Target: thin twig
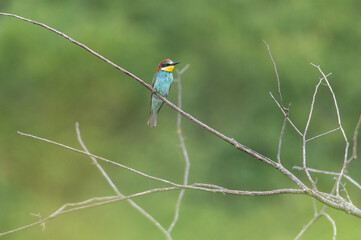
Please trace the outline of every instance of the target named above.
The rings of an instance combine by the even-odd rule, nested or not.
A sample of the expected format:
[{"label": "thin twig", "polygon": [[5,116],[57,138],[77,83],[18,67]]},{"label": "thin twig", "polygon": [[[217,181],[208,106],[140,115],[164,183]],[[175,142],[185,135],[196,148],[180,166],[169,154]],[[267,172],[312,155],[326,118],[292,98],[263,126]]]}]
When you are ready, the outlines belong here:
[{"label": "thin twig", "polygon": [[306,162],[306,137],[309,126],[313,112],[313,110],[318,89],[324,79],[322,78],[321,78],[315,88],[315,89],[312,100],[309,114],[308,118],[303,135],[302,136],[302,162],[304,170],[307,176],[313,187],[313,189],[317,189],[316,185],[314,181],[309,173],[307,169]]},{"label": "thin twig", "polygon": [[273,64],[275,73],[276,75],[278,90],[279,97],[280,99],[280,104],[285,111],[287,112],[288,108],[285,108],[283,104],[282,96],[281,92],[280,81],[278,72],[277,68],[276,63],[274,60],[269,46],[265,40],[263,40],[263,41],[266,46],[270,57]]},{"label": "thin twig", "polygon": [[333,228],[333,238],[331,239],[335,240],[336,239],[336,235],[337,233],[335,221],[326,213],[322,210],[321,209],[320,213],[314,215],[314,216],[310,221],[309,223],[304,226],[300,232],[296,237],[295,240],[297,240],[313,225],[321,216],[325,216],[331,223]]},{"label": "thin twig", "polygon": [[361,115],[360,117],[354,131],[353,138],[353,142],[352,155],[348,161],[347,160],[347,164],[349,164],[355,159],[357,159],[357,138],[359,130],[361,123]]},{"label": "thin twig", "polygon": [[349,144],[347,137],[344,130],[342,126],[340,114],[337,102],[336,97],[334,93],[332,88],[327,79],[327,77],[323,72],[320,67],[312,63],[310,64],[317,68],[322,75],[331,93],[333,98],[337,116],[338,122],[338,124],[343,136],[346,143],[345,148],[344,158],[343,165],[341,169],[340,174],[337,179],[336,182],[336,195],[339,195],[339,188],[340,182],[343,176],[345,171],[346,171],[348,154]]},{"label": "thin twig", "polygon": [[18,134],[46,142],[65,148],[75,152],[80,153],[86,155],[90,157],[93,157],[99,160],[109,163],[125,169],[147,178],[157,181],[169,184],[175,186],[180,186],[180,185],[167,180],[152,176],[139,171],[121,164],[99,156],[77,149],[71,147],[54,141],[39,137],[29,134],[18,131]]},{"label": "thin twig", "polygon": [[[123,165],[118,163],[90,153],[85,152],[81,150],[73,148],[69,146],[50,140],[29,134],[23,133],[18,131],[19,135],[25,136],[50,143],[70,150],[79,153],[96,158],[96,159],[104,161],[123,168],[140,175],[150,179],[169,184],[175,186],[182,186],[180,185],[167,180],[155,177],[149,175],[139,171]],[[281,165],[277,163],[275,163],[275,168],[276,168],[281,172],[292,180],[298,187],[302,189],[302,191],[306,192],[311,195],[314,193],[312,191],[310,192],[306,185],[305,185],[294,175],[288,170]]]},{"label": "thin twig", "polygon": [[194,187],[202,187],[202,189],[200,190],[207,191],[217,193],[227,194],[245,196],[267,196],[271,195],[288,194],[305,194],[305,192],[299,189],[279,189],[264,191],[251,191],[237,190],[233,190],[227,189],[223,187],[211,184],[197,183],[191,185],[192,187],[184,186],[185,188],[194,189],[196,189]]},{"label": "thin twig", "polygon": [[[137,204],[131,199],[127,199],[127,202],[131,204],[130,205],[136,209],[144,216],[149,220],[165,235],[168,240],[171,240],[172,238],[169,232],[156,220],[147,212],[141,207]],[[120,197],[125,197],[118,189],[105,171],[102,167],[98,162],[95,157],[89,156],[93,162],[102,174],[115,193]],[[76,131],[78,140],[80,144],[86,153],[90,154],[88,150],[81,137],[79,126],[79,124],[77,121],[76,126]]]},{"label": "thin twig", "polygon": [[[51,217],[55,217],[65,210],[66,208],[73,207],[77,207],[85,205],[91,204],[94,202],[102,202],[110,200],[118,199],[120,197],[116,196],[109,196],[107,197],[96,197],[79,202],[75,203],[67,203],[62,206],[57,210],[53,213],[48,216]],[[123,195],[122,197],[124,197]]]},{"label": "thin twig", "polygon": [[277,160],[279,164],[281,164],[281,160],[280,156],[281,152],[282,140],[284,134],[285,128],[287,121],[290,107],[290,103],[286,111],[286,115],[283,122],[281,132],[279,138],[278,147],[277,156]]},{"label": "thin twig", "polygon": [[[249,191],[231,190],[220,187],[217,189],[211,189],[199,187],[193,185],[189,185],[185,186],[180,185],[180,186],[169,187],[161,188],[157,188],[122,197],[120,196],[98,197],[93,198],[77,203],[66,203],[53,213],[47,217],[38,221],[6,232],[0,233],[0,237],[42,224],[59,216],[65,214],[94,207],[101,206],[117,202],[131,199],[146,195],[152,194],[158,192],[172,191],[187,188],[187,189],[200,190],[217,193],[226,194],[245,196],[266,196],[284,194],[304,194],[303,190],[295,189],[280,189],[265,191]],[[73,207],[75,208],[65,209],[68,207]],[[199,184],[204,186],[207,184]]]},{"label": "thin twig", "polygon": [[[177,117],[177,133],[179,138],[180,144],[180,146],[182,150],[185,163],[185,167],[183,181],[183,185],[187,185],[188,183],[188,179],[190,166],[190,162],[187,150],[184,142],[184,138],[182,134],[181,127],[181,116],[178,112]],[[168,229],[168,231],[170,234],[178,220],[179,216],[180,206],[184,195],[185,189],[182,189],[179,194],[176,205],[175,211],[174,218],[170,225]],[[187,70],[190,65],[188,63],[182,70],[178,71],[177,72],[177,77],[176,81],[178,86],[178,106],[181,110],[182,106],[182,96],[181,79],[181,75]]]},{"label": "thin twig", "polygon": [[318,135],[310,138],[305,141],[308,142],[320,137],[326,135],[335,131],[339,130],[340,128],[339,127],[334,129],[333,129],[324,133]]},{"label": "thin twig", "polygon": [[[289,114],[287,113],[286,112],[280,104],[275,98],[271,92],[270,93],[271,98],[275,101],[275,102],[282,112],[285,117]],[[299,135],[303,136],[303,135],[300,131],[291,120],[288,115],[287,119],[288,121],[296,131]]]},{"label": "thin twig", "polygon": [[[118,189],[108,175],[103,168],[94,157],[90,156],[89,156],[91,159],[93,163],[98,169],[104,177],[115,193],[120,196],[121,195],[122,195]],[[80,128],[79,129],[79,124],[77,121],[75,125],[77,137],[78,141],[82,147],[85,153],[90,154],[81,137]]]},{"label": "thin twig", "polygon": [[312,199],[314,211],[315,216],[317,213],[318,215],[318,212],[317,203],[315,199]]},{"label": "thin twig", "polygon": [[344,191],[347,197],[348,201],[352,204],[353,204],[351,199],[346,188],[346,182],[345,184],[341,183],[340,183],[343,188],[342,192],[343,191]]},{"label": "thin twig", "polygon": [[326,217],[331,223],[333,228],[333,235],[332,239],[335,240],[336,240],[336,236],[337,232],[335,221],[330,217],[330,215],[324,212],[321,214]]},{"label": "thin twig", "polygon": [[[285,107],[282,107],[280,103],[276,100],[272,93],[270,91],[270,95],[271,97],[275,102],[282,112],[285,117],[287,114],[284,108]],[[303,135],[301,132],[295,125],[288,116],[288,121],[291,125],[296,131],[300,136],[304,136]],[[327,77],[332,74],[330,73],[325,76]],[[323,79],[322,77],[321,81]]]},{"label": "thin twig", "polygon": [[[80,202],[81,203],[69,203],[65,204],[59,208],[60,210],[55,211],[56,215],[54,213],[43,219],[27,225],[11,230],[6,232],[0,233],[0,237],[26,229],[39,225],[46,223],[46,222],[55,218],[61,215],[73,212],[90,208],[95,207],[106,205],[108,204],[126,200],[146,195],[151,194],[158,192],[177,190],[181,188],[182,187],[170,187],[166,188],[159,188],[153,189],[123,197],[117,196],[98,198],[94,198]],[[65,210],[64,209],[69,206],[77,206],[77,207]],[[105,199],[104,201],[93,203],[89,202],[97,201],[101,199]],[[81,205],[82,203],[91,203],[85,205]]]},{"label": "thin twig", "polygon": [[[288,193],[305,193],[310,196],[331,207],[341,210],[358,217],[361,217],[361,210],[352,204],[338,196],[337,198],[333,197],[328,194],[319,192],[320,191],[314,191],[310,189],[292,173],[281,165],[276,162],[276,167],[279,171],[285,175],[297,185],[301,189],[296,192],[294,190]],[[191,186],[184,186],[162,179],[150,176],[146,174],[141,172],[122,165],[107,159],[91,154],[85,152],[53,141],[38,137],[29,134],[19,133],[19,134],[30,137],[60,146],[73,151],[97,158],[97,159],[105,161],[111,163],[129,170],[147,178],[151,179],[172,185],[176,187],[181,187],[189,189],[209,191],[210,192],[218,192],[230,194],[241,195],[249,195],[253,196],[254,192],[231,190],[228,191],[215,189],[208,189],[197,187]],[[264,192],[260,193],[261,195],[278,194],[268,191]]]},{"label": "thin twig", "polygon": [[[333,172],[321,170],[311,168],[307,168],[308,171],[311,172],[323,174],[330,175],[338,176],[341,173],[337,172]],[[346,174],[344,174],[344,177],[348,180],[358,188],[361,190],[361,185],[352,178]],[[303,168],[298,166],[294,166],[293,169],[299,170],[302,171],[303,169]]]},{"label": "thin twig", "polygon": [[318,220],[319,216],[320,217],[322,216],[319,214],[315,214],[317,215],[314,215],[312,219],[304,226],[300,232],[295,238],[295,240],[297,240],[311,227],[316,220]]},{"label": "thin twig", "polygon": [[212,188],[217,189],[225,190],[225,188],[217,185],[211,184],[197,183],[195,183],[191,185],[196,186],[204,187],[212,189]]}]

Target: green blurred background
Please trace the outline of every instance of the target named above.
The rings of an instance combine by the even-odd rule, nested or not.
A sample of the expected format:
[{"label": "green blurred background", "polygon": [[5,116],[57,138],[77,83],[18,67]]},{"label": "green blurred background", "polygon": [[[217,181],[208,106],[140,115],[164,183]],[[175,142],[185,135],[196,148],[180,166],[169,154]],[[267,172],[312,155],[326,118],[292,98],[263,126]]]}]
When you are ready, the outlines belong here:
[{"label": "green blurred background", "polygon": [[[321,75],[310,63],[320,64],[325,73],[333,72],[329,79],[337,96],[345,131],[350,140],[361,111],[360,101],[361,85],[361,2],[357,0],[332,1],[266,1],[214,0],[170,1],[105,0],[0,0],[0,10],[20,15],[49,25],[78,40],[139,77],[150,83],[159,62],[165,58],[183,62],[177,68],[191,65],[182,77],[183,97],[183,109],[214,128],[265,155],[275,159],[283,117],[268,92],[277,93],[275,73],[263,40],[268,41],[277,64],[285,103],[292,103],[291,117],[300,130],[304,129],[315,85]],[[108,158],[152,175],[178,182],[182,181],[184,163],[176,133],[176,112],[165,105],[160,114],[157,128],[151,129],[146,126],[149,115],[150,93],[135,81],[57,35],[37,26],[0,15],[0,231],[3,232],[38,220],[29,213],[39,213],[44,217],[67,202],[77,202],[96,196],[106,196],[114,193],[87,157],[55,146],[17,135],[19,130],[79,148],[75,133],[75,121],[79,122],[84,141],[92,153]],[[181,207],[180,218],[171,236],[175,239],[293,239],[313,215],[312,200],[306,196],[237,197],[187,190]],[[191,162],[190,182],[210,183],[241,190],[265,190],[295,186],[283,175],[225,143],[184,118],[182,127]],[[10,239],[162,239],[165,235],[126,202],[114,204],[62,216],[46,224],[46,231],[42,232],[40,226],[4,237]],[[311,142],[308,146],[308,161],[310,167],[333,171],[340,170],[345,144],[340,131]],[[310,137],[337,127],[336,113],[329,91],[323,85],[319,92],[309,132]],[[168,228],[173,217],[177,191],[150,195],[134,200]],[[102,164],[124,195],[166,185],[153,182],[108,164]],[[361,220],[338,211],[328,210],[337,223],[337,239],[361,239]],[[301,164],[301,138],[287,125],[281,158],[287,168]],[[332,239],[332,226],[325,218],[321,218],[305,235],[303,239]],[[332,177],[317,175],[319,189],[330,192]],[[360,206],[361,193],[348,182],[347,187],[356,205]],[[360,182],[360,164],[358,159],[351,166],[348,173]],[[168,98],[175,103],[178,89],[174,85]],[[301,179],[305,179],[303,174],[295,172]]]}]

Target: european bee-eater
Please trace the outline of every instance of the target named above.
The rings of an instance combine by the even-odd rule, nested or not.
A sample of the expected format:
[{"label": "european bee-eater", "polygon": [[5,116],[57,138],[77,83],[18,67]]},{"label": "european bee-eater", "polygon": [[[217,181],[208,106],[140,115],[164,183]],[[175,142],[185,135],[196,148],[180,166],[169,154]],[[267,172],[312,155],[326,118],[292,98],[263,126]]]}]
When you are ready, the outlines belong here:
[{"label": "european bee-eater", "polygon": [[[179,62],[174,62],[169,59],[164,59],[166,60],[161,61],[159,65],[156,73],[153,79],[152,84],[153,89],[157,91],[161,96],[166,97],[168,95],[171,85],[173,81],[173,76],[172,72],[176,64],[181,63]],[[156,126],[157,122],[157,115],[163,104],[164,103],[156,94],[152,93],[151,98],[150,118],[147,124],[152,128]]]}]

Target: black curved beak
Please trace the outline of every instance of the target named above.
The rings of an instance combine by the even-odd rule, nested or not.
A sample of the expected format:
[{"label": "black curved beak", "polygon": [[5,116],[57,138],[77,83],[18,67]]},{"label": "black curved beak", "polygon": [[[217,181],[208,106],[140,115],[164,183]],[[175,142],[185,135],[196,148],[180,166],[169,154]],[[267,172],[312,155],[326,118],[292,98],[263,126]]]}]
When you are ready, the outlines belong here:
[{"label": "black curved beak", "polygon": [[173,66],[178,64],[182,62],[174,62],[171,64],[169,65],[173,65]]}]

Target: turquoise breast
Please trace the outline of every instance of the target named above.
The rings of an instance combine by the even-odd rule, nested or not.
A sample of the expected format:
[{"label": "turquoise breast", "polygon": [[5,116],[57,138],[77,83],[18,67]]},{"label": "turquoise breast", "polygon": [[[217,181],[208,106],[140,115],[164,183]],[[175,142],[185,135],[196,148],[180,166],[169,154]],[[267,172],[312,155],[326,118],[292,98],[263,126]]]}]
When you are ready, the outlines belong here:
[{"label": "turquoise breast", "polygon": [[155,77],[154,89],[160,93],[164,97],[168,95],[169,91],[171,85],[173,80],[173,76],[172,73],[163,71],[162,70],[158,72]]}]

